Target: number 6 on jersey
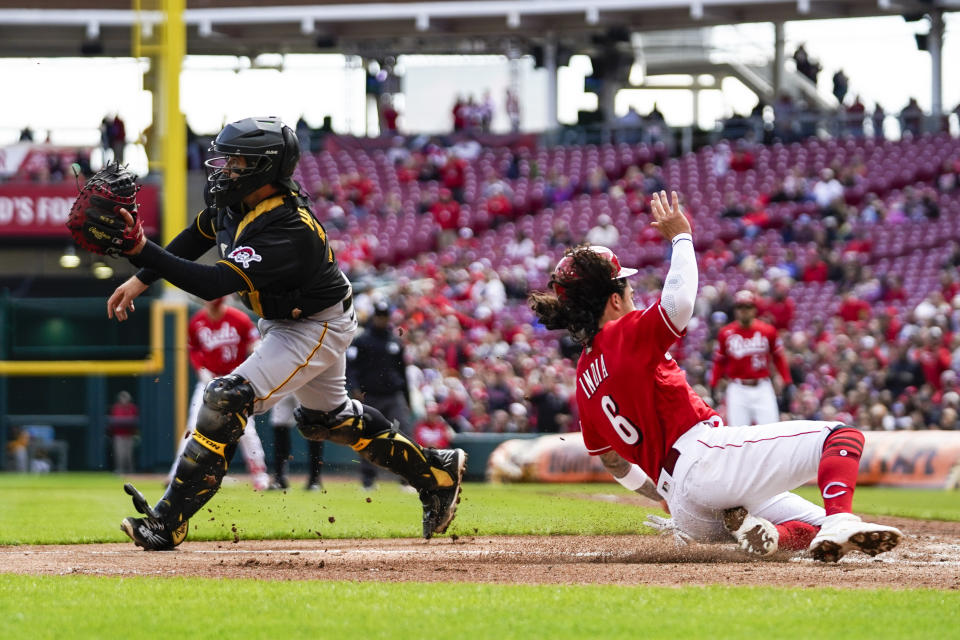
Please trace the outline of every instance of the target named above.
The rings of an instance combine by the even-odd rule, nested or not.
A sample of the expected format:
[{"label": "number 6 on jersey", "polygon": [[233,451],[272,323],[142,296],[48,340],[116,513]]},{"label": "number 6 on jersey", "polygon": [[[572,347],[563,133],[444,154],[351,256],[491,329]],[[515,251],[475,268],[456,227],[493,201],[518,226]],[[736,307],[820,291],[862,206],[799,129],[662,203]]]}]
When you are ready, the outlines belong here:
[{"label": "number 6 on jersey", "polygon": [[624,442],[631,445],[638,443],[641,439],[641,435],[638,428],[627,418],[619,414],[619,410],[616,403],[610,395],[604,395],[601,399],[601,405],[604,413],[617,433]]}]

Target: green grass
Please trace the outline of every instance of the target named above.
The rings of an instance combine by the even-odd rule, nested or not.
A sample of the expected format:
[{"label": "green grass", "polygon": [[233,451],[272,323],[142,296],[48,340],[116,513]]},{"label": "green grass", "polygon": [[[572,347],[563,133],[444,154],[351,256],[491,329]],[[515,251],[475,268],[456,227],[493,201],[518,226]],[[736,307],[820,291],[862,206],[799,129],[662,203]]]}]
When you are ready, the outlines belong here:
[{"label": "green grass", "polygon": [[[865,639],[956,638],[960,592],[927,590],[853,590],[734,587],[552,586],[296,581],[5,575],[0,572],[0,638],[143,638],[169,634],[203,638],[426,638],[438,635],[466,640],[492,638],[670,638],[772,637],[781,640],[819,638]],[[325,537],[379,537],[419,535],[419,501],[390,482],[367,494],[351,481],[328,481],[326,494],[308,493],[298,488],[282,493],[255,494],[244,484],[228,485],[192,523],[191,539],[230,539],[234,523],[243,538],[315,538],[317,530]],[[0,544],[125,541],[116,524],[132,511],[120,479],[106,473],[33,476],[0,474]],[[554,534],[650,532],[640,526],[648,509],[603,501],[602,496],[624,493],[617,485],[468,485],[453,534]],[[857,490],[857,512],[960,521],[960,504],[955,493],[868,488]],[[160,482],[149,479],[140,486],[152,500],[161,494]],[[800,493],[816,501],[816,488],[803,488]]]},{"label": "green grass", "polygon": [[925,590],[897,591],[857,591],[715,587],[529,586],[468,584],[277,582],[242,580],[0,576],[0,638],[130,638],[170,636],[196,638],[386,638],[390,639],[448,637],[467,639],[550,638],[682,638],[767,637],[779,639],[956,638],[960,593]]},{"label": "green grass", "polygon": [[[859,487],[856,491],[854,501],[854,511],[858,513],[904,517],[920,519],[952,521],[960,521],[960,493],[953,491],[900,489],[895,488]],[[816,487],[803,487],[796,492],[816,504],[822,504]]]},{"label": "green grass", "polygon": [[[191,522],[190,540],[231,540],[234,524],[241,539],[272,539],[332,538],[419,537],[421,509],[417,495],[402,492],[396,483],[381,483],[375,492],[363,492],[355,479],[326,481],[326,493],[306,492],[297,486],[285,492],[254,493],[243,482],[224,487]],[[122,490],[122,480],[109,474],[81,474],[33,476],[0,474],[0,544],[35,544],[127,541],[119,529],[120,519],[134,514],[129,497]],[[593,500],[562,494],[617,493],[624,490],[614,485],[491,485],[470,483],[465,486],[456,520],[449,533],[464,534],[594,534],[635,532],[649,510],[633,506]],[[162,496],[163,488],[158,480],[136,483],[151,502]]]},{"label": "green grass", "polygon": [[[234,524],[243,539],[316,538],[318,533],[326,538],[418,537],[419,533],[420,504],[415,494],[403,493],[395,483],[382,483],[376,491],[364,493],[355,480],[328,480],[326,493],[308,493],[297,487],[285,492],[253,493],[244,482],[228,485],[191,522],[190,540],[231,540]],[[122,479],[112,475],[75,473],[42,475],[0,474],[0,544],[34,544],[127,541],[117,526],[122,518],[133,513],[130,500],[122,490]],[[465,485],[461,506],[450,532],[457,535],[548,534],[622,534],[651,531],[640,526],[649,510],[639,507],[583,498],[587,495],[622,495],[625,491],[615,484],[571,485],[491,485],[472,483]],[[860,513],[960,521],[960,503],[956,493],[864,487],[858,490],[854,508]],[[137,484],[151,501],[157,500],[164,490],[157,479]],[[803,488],[800,493],[818,503],[815,488]]]}]

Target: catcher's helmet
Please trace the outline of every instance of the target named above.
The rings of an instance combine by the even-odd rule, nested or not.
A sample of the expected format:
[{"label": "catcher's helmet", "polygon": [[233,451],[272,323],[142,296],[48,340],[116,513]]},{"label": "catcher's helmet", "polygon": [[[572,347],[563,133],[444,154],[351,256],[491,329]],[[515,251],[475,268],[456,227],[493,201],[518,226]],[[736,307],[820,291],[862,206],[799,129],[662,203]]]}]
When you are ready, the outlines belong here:
[{"label": "catcher's helmet", "polygon": [[[559,261],[553,272],[550,282],[560,300],[565,298],[565,285],[581,278],[581,274],[577,272],[573,255],[567,254]],[[637,273],[637,269],[622,266],[616,254],[610,249],[603,246],[596,245],[585,248],[607,259],[612,264],[611,272],[613,280],[629,277]]]},{"label": "catcher's helmet", "polygon": [[[218,207],[236,206],[247,195],[266,184],[278,184],[294,190],[299,189],[291,178],[300,156],[299,142],[294,132],[275,117],[248,118],[228,124],[218,135],[211,145],[210,150],[215,155],[204,163],[208,169],[209,193]],[[247,165],[242,168],[226,166],[231,156],[243,156]]]}]

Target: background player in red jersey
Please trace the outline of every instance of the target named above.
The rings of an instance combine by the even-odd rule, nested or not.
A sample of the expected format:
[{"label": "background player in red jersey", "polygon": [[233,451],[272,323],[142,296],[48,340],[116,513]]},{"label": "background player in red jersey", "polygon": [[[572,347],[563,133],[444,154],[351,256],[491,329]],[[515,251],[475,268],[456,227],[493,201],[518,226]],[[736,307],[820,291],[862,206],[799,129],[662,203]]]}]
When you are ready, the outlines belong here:
[{"label": "background player in red jersey", "polygon": [[[214,378],[228,374],[247,358],[259,338],[259,334],[252,320],[242,311],[226,304],[226,298],[222,297],[207,302],[190,318],[188,328],[188,352],[191,364],[197,374],[197,382],[191,400],[188,421],[171,469],[168,475],[168,484],[173,480],[176,464],[193,434],[205,387]],[[269,482],[262,443],[254,427],[253,421],[248,421],[239,442],[240,448],[250,474],[254,490],[261,491],[268,488]]]},{"label": "background player in red jersey", "polygon": [[775,365],[780,377],[778,386],[780,391],[792,382],[782,343],[775,328],[771,325],[756,319],[757,311],[754,293],[743,289],[734,296],[735,321],[721,328],[718,334],[710,385],[716,399],[719,382],[727,379],[725,399],[727,425],[747,425],[777,422],[780,417],[777,399],[778,391],[771,380],[771,364]]},{"label": "background player in red jersey", "polygon": [[[745,551],[766,556],[781,548],[792,550],[808,548],[815,559],[833,562],[854,549],[873,555],[895,548],[903,534],[893,527],[864,523],[850,511],[864,439],[859,430],[836,422],[806,421],[781,422],[751,427],[723,427],[716,413],[691,390],[683,371],[667,351],[684,333],[692,314],[698,286],[698,272],[689,223],[681,211],[676,192],[668,206],[666,193],[655,194],[651,204],[655,227],[672,245],[672,258],[660,299],[644,311],[635,310],[632,287],[627,279],[637,270],[622,267],[614,252],[604,247],[578,247],[567,252],[554,271],[550,283],[554,293],[532,293],[531,306],[547,329],[566,329],[584,348],[577,366],[577,402],[585,445],[626,488],[653,497],[662,496],[667,502],[676,530],[698,542],[717,542],[734,538]],[[788,491],[816,476],[826,508],[821,508]]]}]

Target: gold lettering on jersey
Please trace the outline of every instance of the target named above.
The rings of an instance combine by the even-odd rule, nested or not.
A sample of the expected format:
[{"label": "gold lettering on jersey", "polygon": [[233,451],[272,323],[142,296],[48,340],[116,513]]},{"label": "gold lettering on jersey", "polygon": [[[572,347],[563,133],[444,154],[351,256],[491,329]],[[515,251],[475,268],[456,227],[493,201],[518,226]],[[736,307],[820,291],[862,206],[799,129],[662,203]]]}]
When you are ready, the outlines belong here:
[{"label": "gold lettering on jersey", "polygon": [[326,236],[322,227],[310,213],[307,209],[301,208],[297,210],[301,219],[306,225],[315,231],[321,240],[321,241],[326,242]]},{"label": "gold lettering on jersey", "polygon": [[592,396],[600,385],[609,375],[605,362],[603,354],[601,354],[599,358],[593,361],[581,375],[579,381],[582,389],[588,398]]}]

